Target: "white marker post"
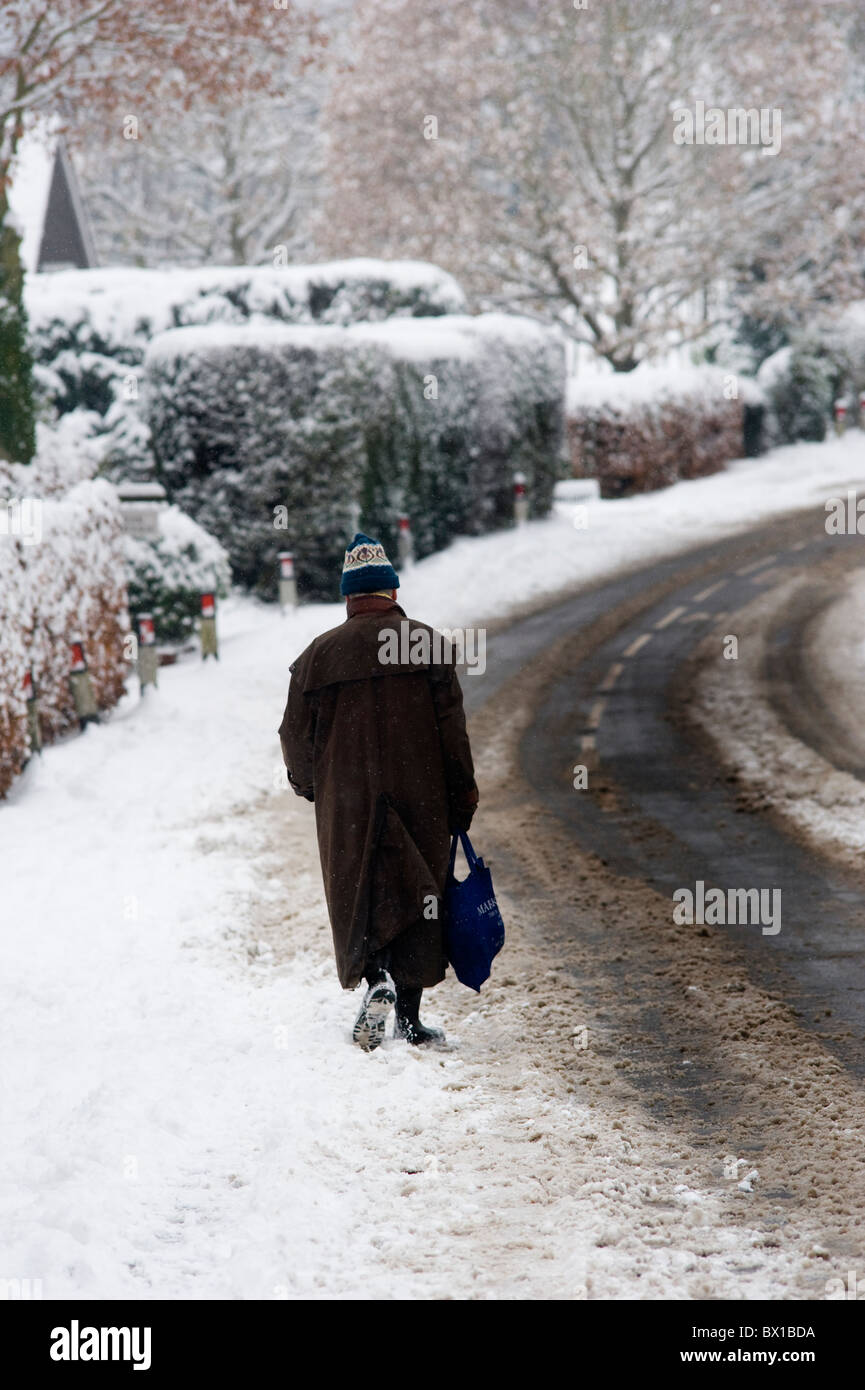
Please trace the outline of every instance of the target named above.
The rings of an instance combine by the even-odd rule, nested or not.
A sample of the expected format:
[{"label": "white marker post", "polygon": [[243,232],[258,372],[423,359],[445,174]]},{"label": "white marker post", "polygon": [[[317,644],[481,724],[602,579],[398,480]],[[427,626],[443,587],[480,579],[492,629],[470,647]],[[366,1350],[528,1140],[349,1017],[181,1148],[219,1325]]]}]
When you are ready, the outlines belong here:
[{"label": "white marker post", "polygon": [[82,730],[91,722],[98,720],[98,711],[93,691],[91,679],[84,652],[83,638],[75,638],[70,641],[70,668],[69,681],[77,716]]},{"label": "white marker post", "polygon": [[844,435],[846,426],[847,406],[846,401],[842,398],[838,398],[834,404],[834,420],[836,433],[839,437]]},{"label": "white marker post", "polygon": [[214,591],[206,591],[201,594],[201,606],[200,637],[202,660],[211,654],[217,661],[219,657],[215,618],[216,598]]},{"label": "white marker post", "polygon": [[279,567],[279,602],[282,613],[288,607],[293,607],[297,605],[297,591],[294,567],[294,557],[292,552],[285,551],[278,554]]},{"label": "white marker post", "polygon": [[31,753],[37,753],[41,755],[43,745],[38,700],[38,694],[33,677],[32,668],[28,668],[24,676],[22,684],[22,690],[26,704],[28,730]]},{"label": "white marker post", "polygon": [[398,556],[401,569],[410,567],[414,561],[414,544],[413,535],[410,524],[410,518],[406,515],[400,515],[399,519],[398,544]]},{"label": "white marker post", "polygon": [[524,525],[528,519],[527,479],[524,473],[517,471],[513,476],[514,493],[514,521],[517,526]]},{"label": "white marker post", "polygon": [[141,694],[149,684],[157,688],[158,656],[156,643],[154,618],[151,614],[140,614],[138,621],[139,635],[137,665]]}]

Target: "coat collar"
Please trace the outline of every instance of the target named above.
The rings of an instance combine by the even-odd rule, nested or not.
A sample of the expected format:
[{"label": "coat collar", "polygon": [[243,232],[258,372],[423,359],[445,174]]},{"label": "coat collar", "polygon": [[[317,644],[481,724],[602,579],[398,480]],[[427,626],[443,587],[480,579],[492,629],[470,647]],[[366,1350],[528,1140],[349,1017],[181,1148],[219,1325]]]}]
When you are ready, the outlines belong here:
[{"label": "coat collar", "polygon": [[369,594],[356,594],[348,596],[347,603],[347,619],[371,613],[380,613],[394,611],[405,617],[405,612],[396,601],[381,595]]}]

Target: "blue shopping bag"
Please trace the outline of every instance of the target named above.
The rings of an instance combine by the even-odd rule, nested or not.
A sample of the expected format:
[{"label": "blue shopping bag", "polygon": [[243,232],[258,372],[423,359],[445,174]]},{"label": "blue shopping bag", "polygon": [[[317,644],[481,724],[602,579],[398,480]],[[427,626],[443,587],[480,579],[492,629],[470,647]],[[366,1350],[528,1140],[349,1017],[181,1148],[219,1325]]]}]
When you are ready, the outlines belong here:
[{"label": "blue shopping bag", "polygon": [[[446,948],[449,961],[461,983],[479,992],[482,984],[489,977],[493,960],[504,944],[505,930],[493,889],[491,873],[474,851],[467,835],[462,832],[453,836],[445,896],[446,920]],[[461,844],[469,867],[469,876],[460,882],[455,879],[454,870],[458,840]]]}]

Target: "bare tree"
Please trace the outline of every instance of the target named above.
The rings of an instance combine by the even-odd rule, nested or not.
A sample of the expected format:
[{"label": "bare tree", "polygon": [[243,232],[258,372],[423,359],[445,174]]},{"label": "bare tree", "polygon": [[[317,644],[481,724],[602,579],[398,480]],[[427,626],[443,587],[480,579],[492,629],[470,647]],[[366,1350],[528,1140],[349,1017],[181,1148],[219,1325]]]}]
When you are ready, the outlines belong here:
[{"label": "bare tree", "polygon": [[[37,114],[54,115],[85,107],[105,114],[106,124],[120,118],[146,126],[155,104],[179,115],[219,97],[240,99],[250,88],[250,74],[257,68],[261,95],[279,93],[283,61],[309,60],[321,37],[311,12],[284,0],[219,0],[148,0],[147,4],[129,4],[127,0],[5,0],[0,15],[0,390],[4,399],[0,419],[0,455],[27,460],[33,453],[32,395],[21,298],[20,238],[9,216],[8,190],[14,177],[15,157],[28,120]],[[262,48],[267,50],[270,61],[261,65]]]},{"label": "bare tree", "polygon": [[147,128],[136,130],[134,139],[118,139],[119,120],[106,130],[85,117],[74,124],[79,164],[101,257],[115,262],[194,264],[258,264],[272,258],[278,246],[293,260],[310,254],[309,215],[316,196],[321,154],[319,110],[324,72],[282,60],[280,90],[261,96],[260,69],[272,60],[265,50],[242,91],[235,87],[218,93],[201,106],[180,114],[156,100]]},{"label": "bare tree", "polygon": [[[416,0],[361,0],[354,32],[354,64],[335,88],[329,108],[329,195],[323,225],[331,251],[422,255],[443,262],[483,299],[508,303],[556,323],[621,371],[672,344],[705,337],[730,302],[709,288],[746,272],[758,253],[765,254],[761,296],[775,288],[805,313],[840,278],[856,283],[856,239],[842,228],[842,209],[857,176],[837,176],[844,131],[860,118],[853,93],[844,91],[850,11],[846,1],[800,13],[775,0],[697,4],[692,0],[604,0],[581,8],[518,0],[501,7],[488,0],[445,0],[431,12]],[[723,143],[677,138],[677,111],[698,112],[698,104],[732,116]],[[747,113],[779,112],[780,148]],[[861,165],[862,135],[854,152],[846,146],[848,170]],[[839,213],[837,223],[817,225],[819,210]],[[841,94],[830,113],[826,91]]]}]

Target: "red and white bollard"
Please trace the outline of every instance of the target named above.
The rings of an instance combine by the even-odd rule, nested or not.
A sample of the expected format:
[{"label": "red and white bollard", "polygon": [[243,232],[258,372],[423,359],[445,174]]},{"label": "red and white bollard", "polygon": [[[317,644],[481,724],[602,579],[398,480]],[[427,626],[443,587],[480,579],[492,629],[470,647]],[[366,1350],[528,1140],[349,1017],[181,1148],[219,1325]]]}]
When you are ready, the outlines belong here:
[{"label": "red and white bollard", "polygon": [[401,569],[410,567],[414,561],[414,541],[410,523],[410,518],[406,515],[400,515],[398,523],[398,558]]},{"label": "red and white bollard", "polygon": [[279,599],[280,607],[283,613],[286,607],[293,607],[297,605],[297,591],[294,567],[294,557],[292,552],[285,551],[278,554],[279,567]]},{"label": "red and white bollard", "polygon": [[525,474],[521,472],[516,472],[513,477],[514,493],[514,520],[516,525],[520,526],[526,523],[528,519],[528,507],[527,480]]},{"label": "red and white bollard", "polygon": [[202,659],[206,659],[207,655],[212,655],[215,659],[219,657],[215,615],[216,611],[216,594],[212,591],[206,591],[201,594],[200,638]]},{"label": "red and white bollard", "polygon": [[37,690],[33,679],[32,668],[28,668],[23,678],[22,685],[22,692],[26,703],[28,731],[31,753],[41,753],[43,744],[39,711]]},{"label": "red and white bollard", "polygon": [[842,437],[846,429],[847,404],[843,398],[839,398],[834,403],[834,419],[836,434]]},{"label": "red and white bollard", "polygon": [[149,685],[157,686],[158,656],[156,645],[155,626],[152,614],[141,614],[138,619],[138,626],[139,632],[137,666],[141,693]]},{"label": "red and white bollard", "polygon": [[91,679],[85,656],[83,638],[73,638],[70,643],[70,666],[69,681],[77,716],[82,730],[88,723],[98,720],[98,711],[93,691]]},{"label": "red and white bollard", "polygon": [[859,393],[859,414],[860,428],[865,429],[865,389]]}]

